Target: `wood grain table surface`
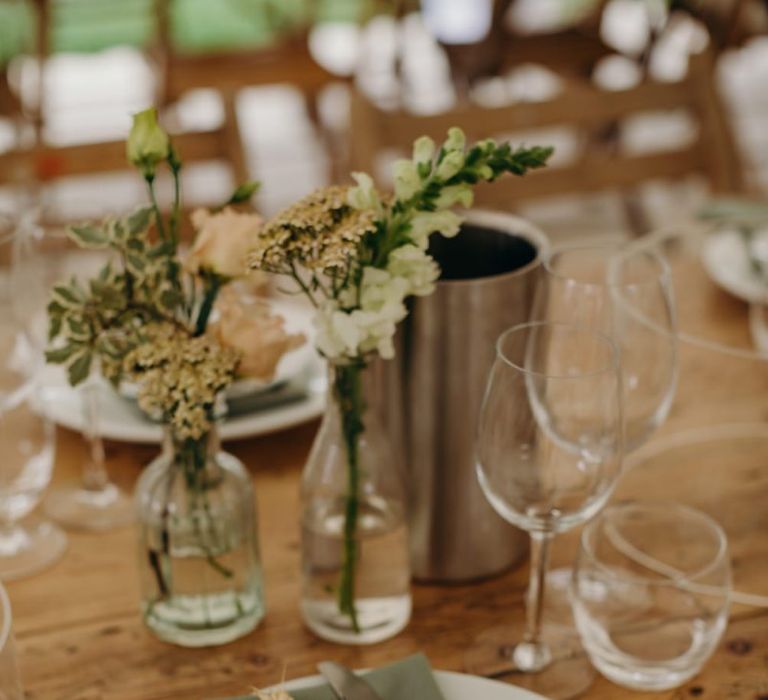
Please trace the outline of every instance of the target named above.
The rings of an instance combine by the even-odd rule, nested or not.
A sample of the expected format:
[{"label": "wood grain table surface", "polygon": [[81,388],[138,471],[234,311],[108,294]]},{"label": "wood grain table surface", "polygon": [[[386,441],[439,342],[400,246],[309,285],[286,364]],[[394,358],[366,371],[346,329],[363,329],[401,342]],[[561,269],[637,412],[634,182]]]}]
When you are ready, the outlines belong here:
[{"label": "wood grain table surface", "polygon": [[[353,648],[323,643],[303,627],[298,608],[300,584],[299,567],[298,480],[318,423],[312,423],[285,432],[227,445],[251,470],[257,499],[268,611],[260,627],[244,638],[219,648],[183,649],[158,641],[144,628],[138,610],[137,547],[131,526],[101,534],[70,533],[67,554],[54,566],[34,576],[6,584],[12,604],[20,665],[28,700],[128,700],[211,699],[246,693],[253,687],[278,683],[286,667],[288,678],[314,673],[317,661],[332,658],[354,667],[376,666],[423,650],[435,668],[462,671],[464,651],[483,630],[508,620],[522,620],[527,566],[478,584],[449,586],[413,585],[414,609],[412,623],[396,638],[371,647]],[[667,479],[634,470],[627,476],[632,497],[675,495],[690,488],[704,505],[710,502],[728,522],[737,585],[768,596],[768,437],[725,449],[725,465],[703,468],[701,459],[674,459]],[[682,349],[680,385],[671,415],[654,442],[691,427],[709,430],[731,420],[763,427],[768,436],[768,375],[765,364],[722,358],[695,348]],[[715,654],[700,674],[680,689],[650,696],[622,689],[599,677],[583,697],[593,700],[615,700],[654,697],[664,700],[768,700],[768,609],[734,605],[730,624]],[[694,278],[686,308],[705,304],[710,323],[735,343],[747,339],[746,307]],[[156,455],[157,447],[107,443],[109,472],[124,489],[131,489],[142,467]],[[78,434],[59,429],[55,484],[75,479],[87,449]],[[567,564],[573,558],[576,532],[560,537],[553,550],[553,565]]]}]

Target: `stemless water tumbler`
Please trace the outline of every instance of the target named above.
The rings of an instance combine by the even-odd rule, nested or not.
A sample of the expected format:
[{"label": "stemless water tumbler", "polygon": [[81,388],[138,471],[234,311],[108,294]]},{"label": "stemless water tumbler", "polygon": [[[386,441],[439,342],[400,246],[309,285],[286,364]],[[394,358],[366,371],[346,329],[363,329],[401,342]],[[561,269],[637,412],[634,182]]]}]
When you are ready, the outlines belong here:
[{"label": "stemless water tumbler", "polygon": [[579,556],[574,569],[571,592],[574,615],[583,644],[596,669],[615,683],[638,690],[659,691],[679,686],[696,674],[713,652],[727,625],[731,580],[730,565],[726,537],[721,527],[708,516],[694,509],[667,502],[628,502],[610,506],[583,530]]}]

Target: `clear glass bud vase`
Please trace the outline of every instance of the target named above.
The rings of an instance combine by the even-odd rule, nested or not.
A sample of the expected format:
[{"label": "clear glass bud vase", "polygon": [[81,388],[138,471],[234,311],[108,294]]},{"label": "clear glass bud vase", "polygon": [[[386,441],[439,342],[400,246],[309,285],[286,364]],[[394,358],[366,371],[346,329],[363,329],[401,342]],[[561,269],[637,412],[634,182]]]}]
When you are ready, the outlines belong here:
[{"label": "clear glass bud vase", "polygon": [[136,499],[140,532],[139,552],[142,592],[142,610],[145,623],[159,638],[182,646],[193,647],[223,644],[249,633],[263,617],[264,610],[256,515],[252,484],[246,469],[237,458],[221,450],[216,429],[199,439],[178,439],[167,429],[163,451],[145,470],[137,484]]},{"label": "clear glass bud vase", "polygon": [[345,644],[372,644],[394,636],[406,626],[411,616],[410,569],[401,465],[366,397],[365,364],[336,366],[330,373],[327,409],[304,471],[302,486],[302,561],[303,573],[302,612],[306,625],[321,638]]}]

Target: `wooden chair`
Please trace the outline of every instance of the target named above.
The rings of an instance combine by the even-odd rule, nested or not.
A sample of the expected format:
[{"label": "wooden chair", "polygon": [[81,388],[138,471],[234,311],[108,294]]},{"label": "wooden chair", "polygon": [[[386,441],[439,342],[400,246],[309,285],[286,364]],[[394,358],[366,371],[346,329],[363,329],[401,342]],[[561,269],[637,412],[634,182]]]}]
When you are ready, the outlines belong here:
[{"label": "wooden chair", "polygon": [[[311,117],[316,115],[314,99],[322,86],[337,78],[320,67],[310,56],[305,31],[296,31],[265,47],[183,53],[174,44],[170,22],[169,0],[151,0],[150,28],[135,41],[156,68],[159,77],[157,104],[168,113],[164,115],[186,163],[198,161],[223,160],[231,165],[235,182],[249,178],[235,107],[236,92],[241,88],[257,85],[287,83],[295,84],[307,98]],[[34,148],[0,154],[0,184],[19,181],[43,183],[63,177],[123,170],[126,166],[123,141],[59,147],[46,143],[44,137],[45,105],[38,104],[29,109],[37,137]],[[199,88],[217,89],[223,98],[225,114],[220,127],[204,132],[184,133],[174,129],[173,106],[187,92]],[[73,0],[33,0],[37,14],[35,52],[42,73],[49,58],[58,49],[51,41],[58,1],[72,4]],[[105,14],[99,0],[75,0],[87,9]],[[4,93],[0,83],[0,101]]]},{"label": "wooden chair", "polygon": [[[11,184],[27,186],[36,190],[55,180],[65,177],[95,174],[125,170],[129,168],[125,158],[125,141],[104,142],[61,146],[48,143],[44,137],[46,114],[43,81],[48,60],[59,48],[53,42],[55,0],[33,0],[36,14],[34,45],[34,54],[38,67],[40,100],[33,104],[25,104],[24,109],[34,129],[35,138],[31,147],[18,148],[0,155],[0,184]],[[175,141],[187,162],[231,159],[233,151],[230,134],[222,128],[218,131],[201,134],[174,134]],[[150,49],[151,30],[147,36],[145,49]],[[0,100],[4,91],[0,83]],[[94,6],[95,11],[104,9]]]},{"label": "wooden chair", "polygon": [[[604,91],[585,81],[570,80],[559,95],[547,101],[518,103],[496,108],[488,108],[466,103],[449,112],[428,116],[419,116],[400,111],[383,111],[359,94],[355,97],[352,108],[350,138],[350,156],[353,169],[374,172],[378,155],[385,149],[409,149],[413,139],[426,133],[439,142],[451,125],[460,125],[471,139],[526,132],[543,128],[564,128],[579,135],[580,150],[573,160],[560,166],[554,165],[520,179],[503,179],[477,188],[477,205],[511,209],[523,202],[556,195],[585,193],[614,189],[622,191],[650,180],[676,180],[692,174],[704,175],[715,192],[734,192],[743,189],[742,172],[727,120],[713,81],[711,54],[703,53],[692,57],[688,74],[683,80],[673,83],[648,81],[628,90]],[[593,135],[602,128],[622,122],[638,114],[682,109],[695,120],[698,130],[693,142],[670,151],[636,154],[596,146]]]}]

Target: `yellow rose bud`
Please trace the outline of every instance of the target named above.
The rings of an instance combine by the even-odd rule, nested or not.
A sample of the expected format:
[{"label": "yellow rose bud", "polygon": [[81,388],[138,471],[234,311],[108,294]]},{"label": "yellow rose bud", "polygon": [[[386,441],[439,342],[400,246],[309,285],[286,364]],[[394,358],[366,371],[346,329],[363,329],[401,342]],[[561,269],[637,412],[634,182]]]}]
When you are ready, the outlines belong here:
[{"label": "yellow rose bud", "polygon": [[156,165],[166,159],[170,152],[170,143],[168,135],[160,126],[157,119],[157,110],[153,107],[133,115],[133,124],[126,145],[126,153],[128,161],[142,170],[145,177],[153,175]]}]

